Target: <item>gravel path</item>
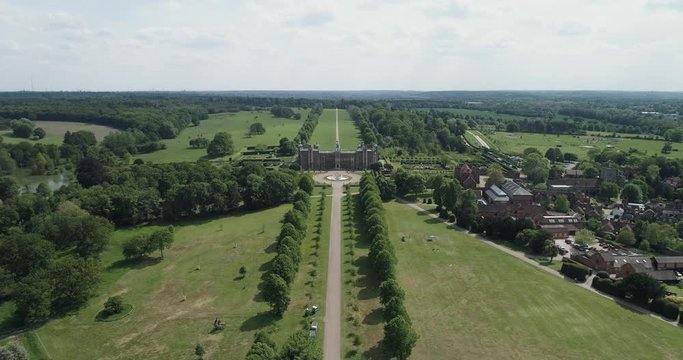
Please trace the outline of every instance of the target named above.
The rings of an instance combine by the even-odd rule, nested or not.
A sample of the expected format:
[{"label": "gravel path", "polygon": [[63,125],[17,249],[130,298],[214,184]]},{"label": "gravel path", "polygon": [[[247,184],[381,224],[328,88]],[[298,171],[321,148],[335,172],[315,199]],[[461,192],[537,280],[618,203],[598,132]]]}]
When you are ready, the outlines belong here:
[{"label": "gravel path", "polygon": [[[329,360],[341,360],[341,299],[342,295],[341,272],[341,254],[342,250],[341,239],[341,200],[343,192],[343,183],[339,181],[331,182],[332,190],[332,197],[330,225],[328,265],[325,310],[324,349],[324,359]],[[336,140],[338,146],[339,144],[338,111],[335,108],[336,122]]]},{"label": "gravel path", "polygon": [[341,201],[343,190],[343,185],[340,181],[332,184],[332,203],[330,225],[328,266],[325,311],[324,348],[324,359],[329,360],[336,360],[341,359],[341,296],[342,292],[341,275]]},{"label": "gravel path", "polygon": [[475,137],[475,138],[479,143],[481,146],[487,149],[490,149],[489,145],[479,136],[472,132],[470,132],[471,135]]}]

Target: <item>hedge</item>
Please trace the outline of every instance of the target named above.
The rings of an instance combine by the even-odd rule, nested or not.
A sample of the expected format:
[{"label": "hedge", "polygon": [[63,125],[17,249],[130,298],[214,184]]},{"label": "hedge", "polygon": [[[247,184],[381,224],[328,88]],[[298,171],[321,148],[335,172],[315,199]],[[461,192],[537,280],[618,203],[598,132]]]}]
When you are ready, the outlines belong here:
[{"label": "hedge", "polygon": [[608,294],[614,296],[622,298],[625,296],[624,292],[620,286],[618,281],[613,281],[612,279],[595,277],[592,282],[591,286],[595,289]]},{"label": "hedge", "polygon": [[582,265],[569,262],[563,262],[560,272],[569,277],[581,282],[585,282],[587,276],[591,273],[591,269],[587,267]]},{"label": "hedge", "polygon": [[607,279],[610,277],[609,273],[605,271],[598,271],[596,274],[596,276],[600,278]]},{"label": "hedge", "polygon": [[656,298],[651,302],[650,306],[650,310],[670,320],[674,321],[678,319],[679,313],[679,307],[678,305],[667,300],[663,298]]}]

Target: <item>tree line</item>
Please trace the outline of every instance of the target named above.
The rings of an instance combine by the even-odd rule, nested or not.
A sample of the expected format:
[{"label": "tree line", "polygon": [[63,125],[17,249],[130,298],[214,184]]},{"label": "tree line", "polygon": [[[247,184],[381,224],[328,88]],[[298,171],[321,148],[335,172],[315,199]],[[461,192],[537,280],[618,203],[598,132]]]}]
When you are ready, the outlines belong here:
[{"label": "tree line", "polygon": [[[323,108],[322,104],[317,104],[312,107],[305,120],[294,139],[295,145],[301,143],[308,143],[318,123],[319,117],[323,113]],[[282,140],[281,145],[282,147]]]},{"label": "tree line", "polygon": [[307,331],[298,331],[291,335],[279,351],[276,343],[263,332],[257,332],[254,336],[254,340],[249,350],[246,355],[245,360],[321,360],[323,356],[319,344],[314,337],[310,337]]},{"label": "tree line", "polygon": [[461,152],[468,152],[467,147],[462,137],[469,126],[462,120],[454,119],[452,115],[444,112],[395,109],[377,104],[360,107],[352,106],[348,108],[349,113],[359,130],[363,142],[370,144],[376,144],[386,147],[393,147],[404,148],[411,155],[420,153],[433,155],[438,154],[443,150]]},{"label": "tree line", "polygon": [[301,259],[301,243],[305,239],[307,231],[307,221],[311,206],[310,193],[303,190],[297,190],[292,197],[293,206],[283,217],[281,230],[277,239],[277,254],[273,260],[264,281],[263,292],[264,299],[268,302],[273,313],[277,316],[282,316],[287,309],[290,301],[290,287],[298,272]]},{"label": "tree line", "polygon": [[375,176],[367,173],[362,176],[360,183],[360,190],[357,202],[361,216],[363,229],[366,240],[371,242],[370,246],[369,257],[374,272],[380,284],[380,301],[383,306],[383,315],[385,323],[384,330],[384,337],[381,344],[385,355],[389,358],[407,359],[410,355],[413,348],[418,339],[418,335],[413,328],[411,320],[404,305],[405,293],[396,280],[396,264],[397,260],[393,246],[389,238],[388,228],[379,189],[375,180]]},{"label": "tree line", "polygon": [[[106,246],[113,227],[107,219],[92,215],[70,201],[60,201],[59,197],[42,194],[27,194],[17,198],[13,198],[2,205],[2,214],[5,224],[0,239],[0,299],[11,300],[16,304],[16,317],[26,325],[39,324],[53,315],[60,314],[79,308],[89,299],[99,282],[100,263],[99,256]],[[7,227],[7,216],[14,219],[22,218],[22,221]]]}]

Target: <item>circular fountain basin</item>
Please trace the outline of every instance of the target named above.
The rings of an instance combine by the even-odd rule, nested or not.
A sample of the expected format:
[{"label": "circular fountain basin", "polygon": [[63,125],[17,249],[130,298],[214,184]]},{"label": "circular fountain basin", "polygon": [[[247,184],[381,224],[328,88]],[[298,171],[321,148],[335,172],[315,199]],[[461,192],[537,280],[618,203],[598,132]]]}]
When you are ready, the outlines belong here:
[{"label": "circular fountain basin", "polygon": [[350,179],[350,177],[345,175],[337,174],[333,175],[329,175],[324,178],[331,181],[345,181]]}]

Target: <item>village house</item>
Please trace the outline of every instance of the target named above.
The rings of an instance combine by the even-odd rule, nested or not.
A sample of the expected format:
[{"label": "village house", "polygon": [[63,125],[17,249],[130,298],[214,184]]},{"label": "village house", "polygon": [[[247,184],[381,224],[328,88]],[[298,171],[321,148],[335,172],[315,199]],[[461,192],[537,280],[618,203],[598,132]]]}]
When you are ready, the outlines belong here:
[{"label": "village house", "polygon": [[568,214],[552,212],[546,212],[546,215],[543,215],[536,218],[536,225],[552,234],[553,238],[558,238],[560,239],[575,235],[577,230],[583,227],[581,218],[576,214]]},{"label": "village house", "polygon": [[589,194],[594,194],[598,192],[600,185],[599,179],[589,178],[562,178],[549,180],[547,182],[549,189],[553,189],[557,190],[562,189],[569,192],[574,192],[578,191],[583,192]]},{"label": "village house", "polygon": [[471,167],[466,163],[464,163],[454,169],[454,176],[460,183],[464,189],[474,189],[479,186],[481,174],[481,170],[477,167]]},{"label": "village house", "polygon": [[[618,250],[614,253],[597,251],[592,251],[585,253],[577,253],[572,255],[572,259],[598,271],[605,271],[618,277],[622,278],[634,273],[644,273],[659,281],[672,282],[677,281],[676,269],[683,269],[683,257],[649,257],[644,255],[629,253],[624,251]],[[659,259],[659,264],[656,260]]]},{"label": "village house", "polygon": [[540,204],[533,203],[533,195],[522,186],[511,180],[507,180],[501,185],[492,184],[484,191],[482,201],[479,202],[479,209],[480,213],[483,217],[502,218],[510,216],[516,218],[530,218],[534,219],[546,212]]},{"label": "village house", "polygon": [[654,267],[657,270],[670,270],[683,271],[683,256],[656,256],[652,258]]},{"label": "village house", "polygon": [[584,174],[583,170],[573,169],[569,169],[565,171],[564,176],[567,177],[576,178],[580,178],[584,176]]},{"label": "village house", "polygon": [[644,264],[632,263],[627,263],[622,266],[617,274],[618,277],[626,277],[633,273],[644,273],[648,275],[656,280],[666,282],[676,282],[677,278],[676,273],[672,270],[655,270],[650,266]]}]

